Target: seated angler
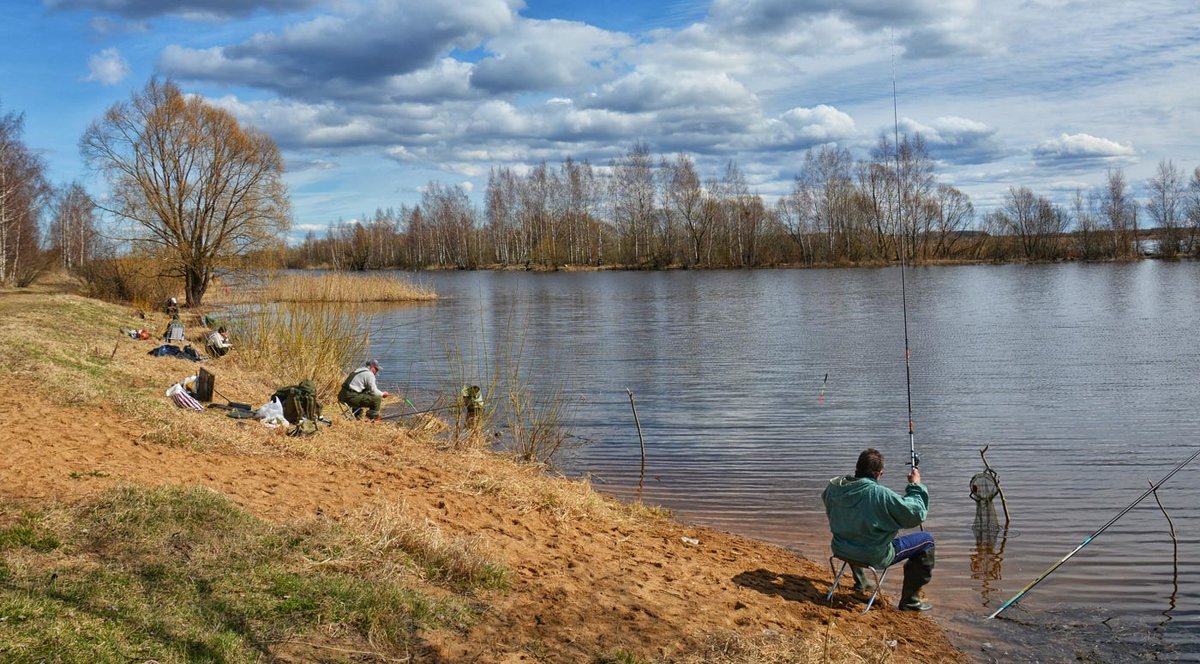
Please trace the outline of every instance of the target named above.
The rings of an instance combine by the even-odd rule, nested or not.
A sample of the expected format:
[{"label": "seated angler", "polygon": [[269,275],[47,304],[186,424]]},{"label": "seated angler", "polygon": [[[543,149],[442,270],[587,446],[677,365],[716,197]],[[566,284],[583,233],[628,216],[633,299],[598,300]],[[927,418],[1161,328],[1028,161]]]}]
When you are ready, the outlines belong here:
[{"label": "seated angler", "polygon": [[[899,529],[920,527],[927,514],[929,497],[927,488],[921,482],[919,470],[914,467],[909,473],[905,495],[900,495],[879,483],[884,467],[883,456],[876,449],[867,449],[859,455],[854,476],[841,476],[831,479],[822,495],[832,535],[831,547],[835,556],[881,570],[905,560],[903,589],[899,605],[900,610],[927,611],[932,606],[921,600],[920,591],[931,579],[934,562],[934,537],[925,531],[898,536]],[[854,568],[856,590],[870,589],[868,581],[859,568]]]},{"label": "seated angler", "polygon": [[361,367],[350,373],[342,385],[338,395],[338,401],[349,406],[357,419],[361,418],[361,411],[366,409],[367,418],[373,420],[379,419],[382,399],[388,397],[389,393],[378,389],[376,382],[376,376],[381,368],[376,360],[369,360]]},{"label": "seated angler", "polygon": [[222,357],[234,347],[229,343],[229,335],[225,327],[221,326],[207,337],[206,342],[206,349],[209,355],[213,357]]}]

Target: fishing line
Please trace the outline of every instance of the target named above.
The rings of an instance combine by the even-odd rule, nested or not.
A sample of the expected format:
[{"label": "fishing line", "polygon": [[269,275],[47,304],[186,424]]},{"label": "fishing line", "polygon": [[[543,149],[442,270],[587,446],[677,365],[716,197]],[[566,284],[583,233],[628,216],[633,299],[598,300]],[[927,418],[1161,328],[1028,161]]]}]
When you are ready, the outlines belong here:
[{"label": "fishing line", "polygon": [[897,249],[899,255],[901,271],[903,324],[905,358],[908,431],[910,446],[910,464],[914,469],[918,467],[920,459],[915,449],[914,429],[912,409],[911,371],[906,295],[906,259],[905,234],[903,224],[903,198],[901,186],[901,166],[898,121],[897,81],[893,30],[891,46],[891,57],[893,92],[894,142],[895,162],[896,166],[897,230],[898,234]]},{"label": "fishing line", "polygon": [[1087,537],[1069,553],[1051,566],[986,618],[993,619],[1032,589],[1098,536],[1131,510],[1147,496],[1155,491],[1175,474],[1198,456],[1200,456],[1200,450],[1198,450],[1173,469],[1157,483],[1153,485],[1119,513],[1102,526]]}]

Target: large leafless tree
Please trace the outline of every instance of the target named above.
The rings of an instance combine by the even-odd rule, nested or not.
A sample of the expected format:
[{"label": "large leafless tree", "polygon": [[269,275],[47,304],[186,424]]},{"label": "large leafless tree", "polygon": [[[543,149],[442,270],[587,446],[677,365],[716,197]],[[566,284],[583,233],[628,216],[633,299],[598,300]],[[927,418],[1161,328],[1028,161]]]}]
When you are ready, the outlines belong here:
[{"label": "large leafless tree", "polygon": [[174,83],[151,80],[142,91],[134,94],[129,102],[114,104],[101,119],[89,126],[81,140],[81,152],[89,165],[105,173],[112,188],[111,200],[102,207],[119,219],[130,222],[138,232],[129,239],[161,246],[170,257],[168,273],[183,279],[187,306],[199,306],[211,282],[235,257],[269,244],[290,222],[289,198],[282,179],[283,161],[274,140],[261,131],[240,125],[231,113],[211,105],[198,96],[186,96]]}]

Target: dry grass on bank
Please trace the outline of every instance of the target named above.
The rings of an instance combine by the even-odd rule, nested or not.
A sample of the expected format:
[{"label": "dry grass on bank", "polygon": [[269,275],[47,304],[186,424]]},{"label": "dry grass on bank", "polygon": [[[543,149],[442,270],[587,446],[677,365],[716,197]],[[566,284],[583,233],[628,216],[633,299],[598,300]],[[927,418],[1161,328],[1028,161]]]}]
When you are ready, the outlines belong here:
[{"label": "dry grass on bank", "polygon": [[408,302],[437,300],[437,295],[430,287],[419,284],[397,273],[381,273],[363,274],[339,272],[329,272],[321,274],[306,274],[290,273],[278,274],[268,277],[259,289],[247,290],[240,293],[222,297],[233,302],[353,303]]}]

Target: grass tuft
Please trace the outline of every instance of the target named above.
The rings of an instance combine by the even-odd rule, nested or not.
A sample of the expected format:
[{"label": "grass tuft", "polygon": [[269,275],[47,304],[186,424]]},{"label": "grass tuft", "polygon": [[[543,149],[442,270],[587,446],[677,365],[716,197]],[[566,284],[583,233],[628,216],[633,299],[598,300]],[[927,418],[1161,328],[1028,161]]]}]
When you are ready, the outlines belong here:
[{"label": "grass tuft", "polygon": [[354,548],[355,537],[336,524],[318,521],[282,526],[270,525],[243,512],[221,495],[202,489],[123,489],[112,490],[82,507],[56,507],[38,515],[26,515],[0,533],[5,563],[0,573],[0,660],[13,661],[254,661],[271,658],[271,645],[313,635],[358,647],[380,657],[410,653],[420,630],[443,626],[459,628],[473,621],[474,611],[464,600],[452,597],[435,599],[391,579],[381,579],[342,568],[313,566],[313,561],[333,557],[371,558],[387,566],[408,555],[400,550]]},{"label": "grass tuft", "polygon": [[504,566],[488,557],[481,540],[477,538],[448,536],[430,521],[417,521],[405,516],[401,508],[383,507],[359,517],[364,533],[362,543],[371,550],[383,554],[394,551],[402,551],[409,555],[422,571],[424,578],[460,589],[503,589],[508,587],[509,573]]}]

